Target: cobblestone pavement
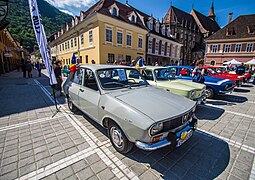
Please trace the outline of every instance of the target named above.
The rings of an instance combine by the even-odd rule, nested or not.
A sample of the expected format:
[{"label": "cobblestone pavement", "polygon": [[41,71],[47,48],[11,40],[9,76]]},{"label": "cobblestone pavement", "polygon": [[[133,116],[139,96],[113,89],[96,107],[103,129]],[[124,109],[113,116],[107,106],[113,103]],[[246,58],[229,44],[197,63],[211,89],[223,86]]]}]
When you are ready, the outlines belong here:
[{"label": "cobblestone pavement", "polygon": [[[28,79],[21,78],[21,72],[13,72],[0,76],[0,179],[100,179],[104,180],[111,179],[193,179],[255,179],[255,163],[254,159],[255,149],[255,90],[253,86],[249,85],[238,88],[231,94],[218,96],[213,100],[208,100],[206,105],[202,105],[197,108],[197,115],[200,120],[199,129],[183,146],[171,152],[168,147],[156,151],[148,152],[140,150],[136,147],[127,155],[118,154],[112,146],[107,136],[106,130],[94,122],[81,112],[74,114],[69,111],[63,97],[57,98],[61,106],[60,112],[56,112],[55,107],[50,95],[50,90],[47,77]],[[34,76],[38,75],[33,71]]]}]

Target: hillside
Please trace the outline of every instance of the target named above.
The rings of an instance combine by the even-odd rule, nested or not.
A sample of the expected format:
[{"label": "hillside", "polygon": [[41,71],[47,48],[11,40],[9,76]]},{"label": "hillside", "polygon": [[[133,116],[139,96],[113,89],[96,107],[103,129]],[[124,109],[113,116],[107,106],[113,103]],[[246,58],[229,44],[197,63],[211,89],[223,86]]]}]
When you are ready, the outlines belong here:
[{"label": "hillside", "polygon": [[[8,27],[11,33],[13,34],[14,38],[21,42],[21,43],[25,49],[26,48],[29,52],[32,52],[37,45],[36,41],[35,40],[34,32],[32,26],[28,4],[28,0],[11,0],[13,1],[9,1],[9,10],[8,14],[7,19],[10,23]],[[43,0],[37,0],[40,13],[42,17],[42,22],[44,26],[46,34],[48,35],[58,30],[65,25],[66,22],[70,23],[72,18],[73,17],[60,11],[56,8],[45,1]]]}]

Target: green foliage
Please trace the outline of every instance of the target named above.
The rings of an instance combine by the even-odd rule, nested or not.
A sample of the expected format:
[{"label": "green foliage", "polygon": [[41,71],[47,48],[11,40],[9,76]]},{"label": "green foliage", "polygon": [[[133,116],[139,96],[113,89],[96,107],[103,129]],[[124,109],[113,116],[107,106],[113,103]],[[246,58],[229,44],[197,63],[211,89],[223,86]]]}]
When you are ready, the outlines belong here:
[{"label": "green foliage", "polygon": [[[30,52],[31,52],[38,46],[35,39],[34,31],[32,26],[28,4],[28,0],[12,0],[8,2],[9,13],[8,11],[8,14],[7,19],[10,23],[9,27],[8,27],[14,38],[18,40],[24,48],[25,48]],[[60,11],[56,8],[45,1],[43,0],[37,0],[39,10],[42,18],[42,22],[44,26],[45,30],[47,36],[54,32],[59,30],[63,27],[65,26],[66,22],[70,23],[72,18],[73,17]]]}]

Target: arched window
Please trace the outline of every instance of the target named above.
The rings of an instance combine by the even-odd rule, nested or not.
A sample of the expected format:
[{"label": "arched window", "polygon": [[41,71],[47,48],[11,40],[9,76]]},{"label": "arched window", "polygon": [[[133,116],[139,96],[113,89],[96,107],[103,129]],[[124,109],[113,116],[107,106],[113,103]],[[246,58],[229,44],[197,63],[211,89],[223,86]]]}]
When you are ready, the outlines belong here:
[{"label": "arched window", "polygon": [[113,8],[112,15],[115,16],[117,16],[117,10],[114,6]]},{"label": "arched window", "polygon": [[211,61],[210,64],[210,65],[214,66],[215,65],[215,61]]},{"label": "arched window", "polygon": [[131,20],[132,23],[135,23],[135,17],[136,16],[132,15]]}]

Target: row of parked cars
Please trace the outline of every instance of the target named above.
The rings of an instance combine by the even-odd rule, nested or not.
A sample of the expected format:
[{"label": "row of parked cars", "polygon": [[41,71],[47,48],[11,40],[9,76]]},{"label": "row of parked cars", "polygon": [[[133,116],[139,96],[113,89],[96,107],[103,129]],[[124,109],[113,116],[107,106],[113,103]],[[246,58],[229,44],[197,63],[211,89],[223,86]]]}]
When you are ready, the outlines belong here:
[{"label": "row of parked cars", "polygon": [[69,109],[74,112],[78,109],[85,113],[108,130],[109,137],[116,150],[122,153],[126,153],[130,151],[134,144],[139,148],[146,150],[153,150],[167,146],[174,148],[179,147],[191,137],[193,132],[197,127],[198,120],[195,115],[195,111],[197,104],[204,102],[207,97],[212,98],[215,94],[231,92],[237,83],[229,79],[225,79],[208,76],[205,76],[205,84],[200,84],[192,82],[191,74],[194,67],[186,66],[156,67],[149,66],[145,67],[139,71],[135,68],[124,66],[102,65],[82,65],[78,67],[75,73],[71,73],[65,82],[63,87],[67,100]]}]

